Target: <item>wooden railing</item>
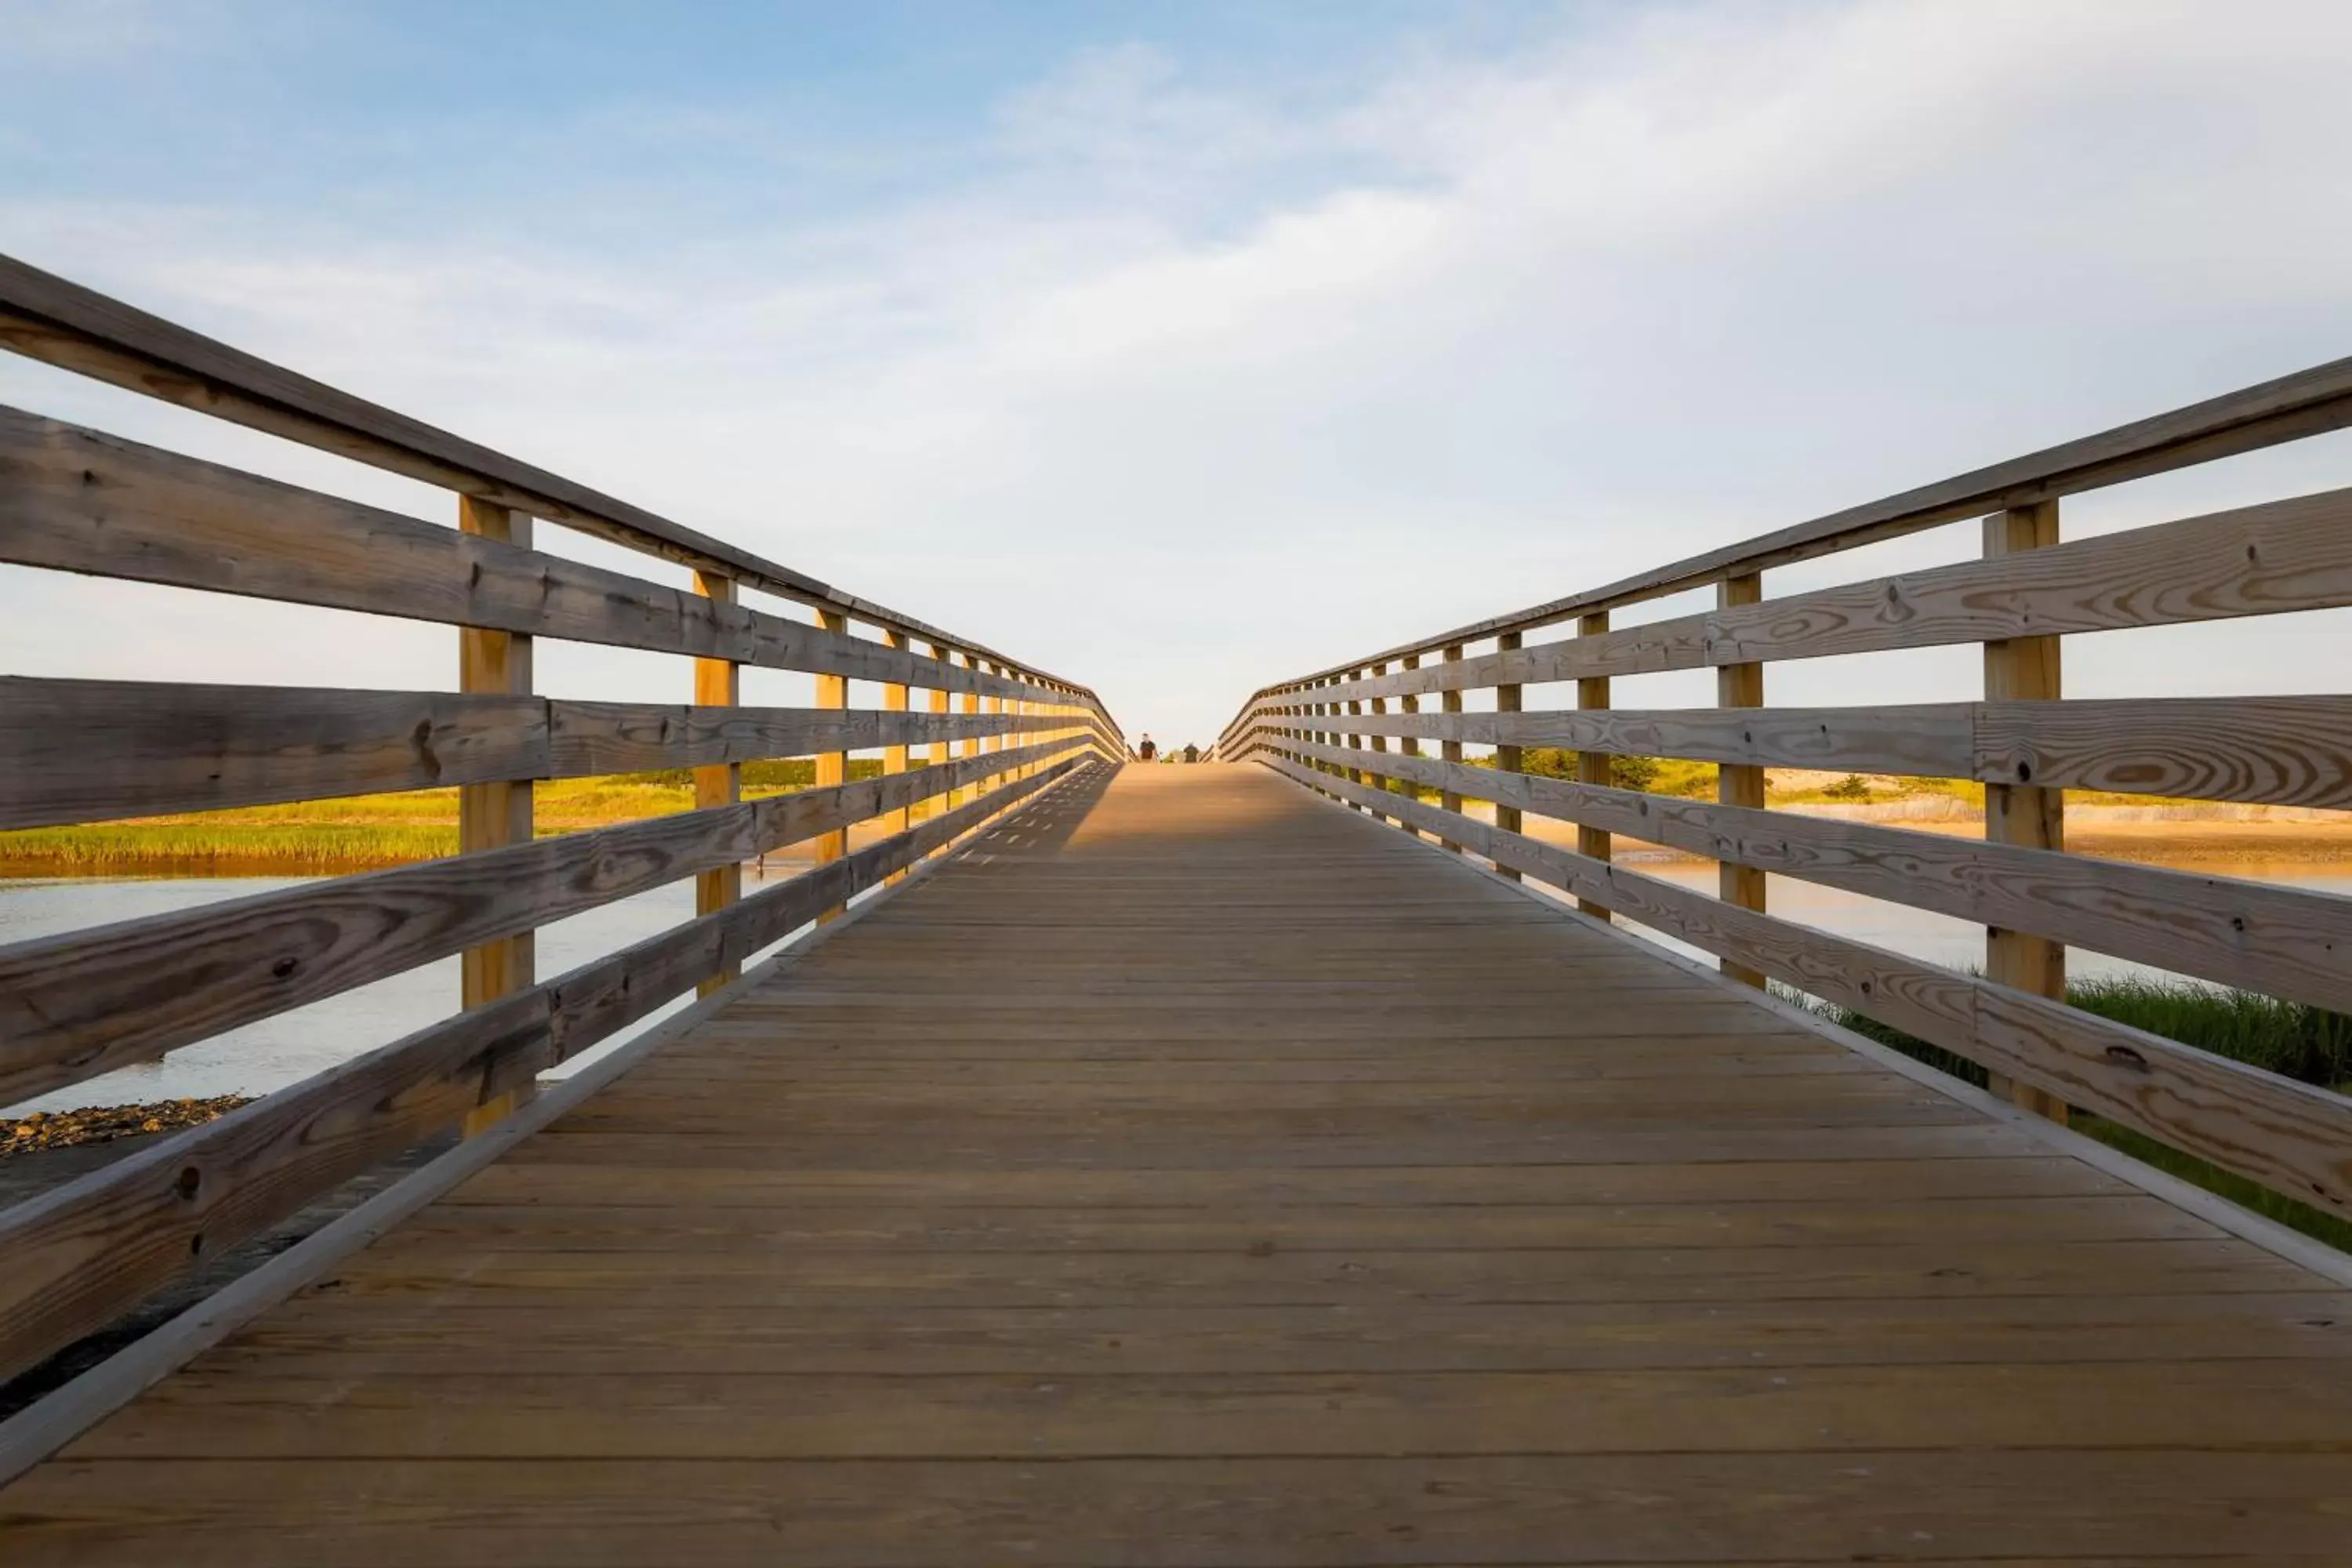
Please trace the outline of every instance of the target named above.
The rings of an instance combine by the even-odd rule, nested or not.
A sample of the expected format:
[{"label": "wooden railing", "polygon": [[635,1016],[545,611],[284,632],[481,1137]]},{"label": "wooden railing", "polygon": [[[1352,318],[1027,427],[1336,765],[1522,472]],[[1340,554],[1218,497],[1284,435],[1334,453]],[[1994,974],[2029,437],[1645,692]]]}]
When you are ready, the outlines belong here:
[{"label": "wooden railing", "polygon": [[[2065,635],[2352,605],[2352,489],[2308,496],[2058,543],[2059,498],[2352,424],[2352,360],[2347,360],[1267,687],[1252,696],[1219,741],[1221,759],[1255,759],[1340,802],[1571,894],[1587,912],[1613,913],[1712,953],[1749,985],[1773,979],[1974,1060],[2016,1101],[2058,1119],[2079,1106],[2337,1215],[2352,1215],[2352,1100],[2094,1016],[2064,1002],[2067,946],[2326,1008],[2352,1010],[2352,899],[2066,854],[2063,793],[2069,788],[2325,808],[2352,807],[2352,696],[2064,700],[2059,652]],[[1982,643],[1984,700],[1912,706],[1765,707],[1764,669],[1773,661]],[[1983,841],[1763,808],[1768,766],[1981,781],[1988,801]],[[1989,931],[1981,973],[1945,968],[1766,913],[1768,871],[1972,921]],[[1774,598],[1762,595],[1765,570],[1945,523],[1983,518],[1983,559]],[[1717,763],[1717,802],[1673,798],[1612,784],[1611,757],[1629,753]],[[1717,707],[1629,710],[1611,707],[1612,677],[1711,668],[1717,672]],[[1719,861],[1719,898],[1611,862],[1617,835]],[[1612,611],[1713,584],[1715,609],[1612,626]],[[1524,750],[1540,745],[1579,752],[1575,780],[1526,774]],[[1527,814],[1577,825],[1574,851],[1523,832]],[[1575,708],[1525,705],[1528,687],[1575,681]],[[1572,619],[1575,637],[1530,645],[1525,634]],[[1463,712],[1465,691],[1493,689],[1494,711]],[[1465,764],[1465,744],[1494,747],[1492,766]],[[1491,824],[1463,812],[1465,799],[1493,802]]]},{"label": "wooden railing", "polygon": [[[456,527],[421,521],[12,410],[0,409],[0,563],[442,623],[460,628],[458,693],[0,678],[0,829],[461,785],[458,855],[0,948],[0,1105],[54,1089],[452,954],[463,954],[462,1012],[0,1215],[0,1376],[32,1363],[360,1171],[457,1124],[478,1131],[550,1068],[688,992],[722,985],[746,960],[1094,760],[1125,755],[1118,726],[1088,689],[604,495],[328,388],[52,277],[0,258],[0,342],[22,353],[456,490]],[[532,694],[531,640],[561,637],[692,658],[691,704],[573,701]],[[696,919],[543,982],[536,974],[530,933],[551,921],[689,876],[698,879]],[[534,781],[693,768],[695,810],[560,837],[533,837]],[[668,586],[532,549],[531,519],[547,519],[693,568],[694,588]],[[737,673],[746,664],[814,674],[815,707],[741,707]],[[815,788],[740,801],[742,763],[814,756]],[[739,872],[744,859],[814,840],[817,868],[745,897]],[[740,602],[747,588],[814,608],[816,624]],[[882,749],[883,773],[850,783],[847,752]],[[880,683],[880,710],[850,710],[850,680]],[[878,817],[883,837],[851,852],[848,829]]]}]

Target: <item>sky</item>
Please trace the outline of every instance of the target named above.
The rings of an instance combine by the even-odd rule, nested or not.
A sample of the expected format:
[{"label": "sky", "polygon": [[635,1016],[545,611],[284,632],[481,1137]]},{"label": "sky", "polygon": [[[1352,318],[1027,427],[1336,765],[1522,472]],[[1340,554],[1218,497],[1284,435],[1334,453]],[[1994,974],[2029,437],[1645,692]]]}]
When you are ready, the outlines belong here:
[{"label": "sky", "polygon": [[[1129,732],[1206,742],[1257,686],[2352,352],[2352,7],[2326,0],[1878,0],[1864,4],[824,5],[276,4],[255,0],[0,0],[0,249],[1094,687]],[[0,568],[0,673],[423,688],[454,683],[449,630]],[[2340,685],[2346,619],[2327,616],[2069,639],[2070,695],[2322,690]],[[448,496],[15,360],[0,360],[0,402],[445,521]],[[2352,439],[2338,436],[2067,502],[2070,537],[2352,482]],[[1774,701],[1941,700],[1978,693],[1973,649],[1774,666]],[[562,696],[683,701],[683,660],[541,644],[541,689]],[[1771,574],[1773,593],[1969,555],[1976,541],[1959,528]],[[1704,676],[1619,681],[1619,705],[1706,701]],[[676,570],[546,529],[547,545],[674,582]],[[747,701],[807,700],[794,678],[752,673]]]}]

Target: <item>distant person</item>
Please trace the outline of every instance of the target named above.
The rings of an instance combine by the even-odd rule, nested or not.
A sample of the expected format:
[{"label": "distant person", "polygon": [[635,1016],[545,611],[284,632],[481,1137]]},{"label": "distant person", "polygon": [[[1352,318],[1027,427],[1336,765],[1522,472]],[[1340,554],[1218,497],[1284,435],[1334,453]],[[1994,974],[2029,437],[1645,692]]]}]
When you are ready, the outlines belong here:
[{"label": "distant person", "polygon": [[1199,751],[1197,745],[1188,742],[1181,752],[1183,762],[1189,764],[1199,763]]},{"label": "distant person", "polygon": [[1153,762],[1157,758],[1158,751],[1157,745],[1147,732],[1141,738],[1137,753],[1139,760],[1146,763]]}]

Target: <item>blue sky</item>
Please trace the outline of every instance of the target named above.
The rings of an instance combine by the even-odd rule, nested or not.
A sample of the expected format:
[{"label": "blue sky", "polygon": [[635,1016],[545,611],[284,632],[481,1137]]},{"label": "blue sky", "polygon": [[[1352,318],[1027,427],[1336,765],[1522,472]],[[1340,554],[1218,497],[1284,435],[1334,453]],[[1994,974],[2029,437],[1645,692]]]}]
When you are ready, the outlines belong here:
[{"label": "blue sky", "polygon": [[[1096,684],[1131,729],[1206,739],[1255,684],[2352,351],[2351,7],[2295,0],[1917,0],[1769,5],[291,5],[221,0],[0,0],[0,248]],[[446,683],[447,633],[0,570],[0,669],[33,673],[280,680],[292,641],[316,681],[393,687]],[[2074,641],[2069,678],[2084,694],[2325,689],[2341,665],[2341,619]],[[446,498],[4,361],[0,400],[436,516]],[[2069,506],[2071,533],[2352,481],[2352,444],[2337,437]],[[1967,653],[1776,670],[1779,700],[1932,700],[1973,694]],[[677,663],[568,648],[542,656],[543,685],[562,694],[678,698]],[[1967,552],[1961,530],[1776,578],[1785,587]],[[1703,701],[1697,686],[1630,683],[1620,701]],[[753,700],[797,700],[790,680],[759,677]]]}]

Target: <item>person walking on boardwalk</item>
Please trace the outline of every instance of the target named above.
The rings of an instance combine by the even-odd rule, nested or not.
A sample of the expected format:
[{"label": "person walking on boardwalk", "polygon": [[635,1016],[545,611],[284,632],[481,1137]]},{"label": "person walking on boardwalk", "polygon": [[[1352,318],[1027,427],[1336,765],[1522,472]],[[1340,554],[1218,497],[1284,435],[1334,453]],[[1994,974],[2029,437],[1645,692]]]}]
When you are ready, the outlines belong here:
[{"label": "person walking on boardwalk", "polygon": [[1153,762],[1157,755],[1157,745],[1147,732],[1141,738],[1137,750],[1137,754],[1139,760],[1146,763]]}]

